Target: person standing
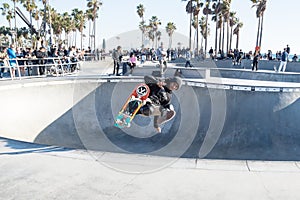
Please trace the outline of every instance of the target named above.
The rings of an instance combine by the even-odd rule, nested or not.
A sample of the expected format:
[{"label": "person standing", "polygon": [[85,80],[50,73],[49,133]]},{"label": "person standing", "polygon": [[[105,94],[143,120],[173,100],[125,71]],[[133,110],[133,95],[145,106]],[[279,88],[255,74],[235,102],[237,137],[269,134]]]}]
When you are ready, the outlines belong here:
[{"label": "person standing", "polygon": [[116,55],[117,61],[116,65],[117,63],[116,68],[116,76],[119,76],[119,71],[122,61],[122,50],[121,46],[118,46],[117,48]]},{"label": "person standing", "polygon": [[16,45],[12,44],[11,43],[10,48],[7,49],[7,54],[9,58],[9,62],[11,69],[11,78],[14,78],[15,76],[15,70],[17,66],[16,55],[15,46]]},{"label": "person standing", "polygon": [[274,66],[275,70],[276,71],[279,72],[282,70],[282,72],[285,72],[287,63],[288,55],[287,50],[286,52],[286,48],[284,48],[284,50],[281,55],[281,59],[280,64],[278,70],[278,71],[276,70],[276,66],[275,68]]},{"label": "person standing", "polygon": [[214,59],[214,51],[212,47],[211,47],[209,51],[210,58],[213,59]]},{"label": "person standing", "polygon": [[4,47],[3,51],[1,52],[0,53],[0,69],[1,67],[0,72],[0,78],[2,78],[2,76],[4,73],[5,68],[3,67],[6,67],[8,65],[7,61],[8,57],[7,52],[7,47]]},{"label": "person standing", "polygon": [[260,56],[259,52],[255,51],[253,59],[252,70],[253,72],[254,70],[257,71],[258,69],[258,61]]},{"label": "person standing", "polygon": [[161,46],[157,49],[156,53],[157,59],[158,59],[161,73],[162,78],[163,76],[163,75],[167,68],[167,63],[165,59],[166,59],[166,53],[163,49],[163,45],[161,42]]},{"label": "person standing", "polygon": [[113,49],[112,55],[113,63],[114,67],[113,65],[114,69],[113,70],[113,74],[114,76],[116,71],[118,59],[117,56],[117,50],[115,49]]},{"label": "person standing", "polygon": [[46,65],[45,67],[46,62],[45,58],[47,57],[47,53],[45,47],[40,47],[40,48],[36,53],[36,58],[38,58],[38,60],[39,68],[38,66],[39,75],[45,75],[46,71]]},{"label": "person standing", "polygon": [[191,62],[190,64],[191,58],[191,52],[189,48],[188,48],[186,52],[186,62],[185,67],[189,67],[187,66],[192,67]]}]

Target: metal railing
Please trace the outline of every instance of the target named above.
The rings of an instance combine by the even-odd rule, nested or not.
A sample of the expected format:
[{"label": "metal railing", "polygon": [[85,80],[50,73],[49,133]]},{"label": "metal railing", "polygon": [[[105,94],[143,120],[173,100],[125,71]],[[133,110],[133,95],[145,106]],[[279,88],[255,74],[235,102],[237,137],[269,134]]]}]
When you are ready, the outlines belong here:
[{"label": "metal railing", "polygon": [[[1,71],[4,71],[5,69],[9,69],[10,77],[13,81],[16,77],[13,69],[14,67],[17,72],[17,76],[20,80],[23,77],[45,76],[49,75],[56,76],[64,76],[67,74],[73,73],[79,70],[80,70],[80,62],[82,61],[74,60],[69,57],[47,57],[45,58],[27,58],[5,59],[0,59],[0,65]],[[16,65],[15,66],[11,66],[11,61],[15,61]]]}]

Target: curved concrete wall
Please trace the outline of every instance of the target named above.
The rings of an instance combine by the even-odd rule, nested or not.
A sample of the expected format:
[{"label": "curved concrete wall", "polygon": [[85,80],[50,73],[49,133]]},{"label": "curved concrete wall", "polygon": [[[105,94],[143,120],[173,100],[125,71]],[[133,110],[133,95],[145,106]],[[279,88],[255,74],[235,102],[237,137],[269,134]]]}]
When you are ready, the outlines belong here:
[{"label": "curved concrete wall", "polygon": [[1,124],[0,129],[0,136],[31,142],[77,148],[85,148],[89,150],[96,150],[127,153],[143,153],[154,155],[186,157],[245,159],[282,160],[300,160],[300,127],[298,121],[300,114],[299,110],[300,106],[299,98],[300,94],[296,89],[289,92],[245,91],[231,87],[222,90],[220,86],[212,87],[204,83],[198,84],[188,82],[182,89],[174,94],[175,97],[173,103],[177,112],[176,118],[164,125],[162,135],[156,135],[152,125],[152,118],[137,116],[130,128],[121,130],[113,126],[114,118],[130,92],[138,82],[132,80],[128,82],[110,79],[103,80],[97,79],[67,80],[62,81],[25,83],[8,86],[0,86],[2,96],[0,100],[2,107],[0,115]]}]

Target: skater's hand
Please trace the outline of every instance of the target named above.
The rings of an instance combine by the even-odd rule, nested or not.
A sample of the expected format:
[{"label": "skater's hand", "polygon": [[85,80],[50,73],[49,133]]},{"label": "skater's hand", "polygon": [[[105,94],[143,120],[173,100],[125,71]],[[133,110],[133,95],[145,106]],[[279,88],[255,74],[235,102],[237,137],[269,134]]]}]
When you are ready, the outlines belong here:
[{"label": "skater's hand", "polygon": [[162,87],[166,85],[166,83],[162,81],[161,81],[160,80],[157,84],[160,88],[164,88]]}]

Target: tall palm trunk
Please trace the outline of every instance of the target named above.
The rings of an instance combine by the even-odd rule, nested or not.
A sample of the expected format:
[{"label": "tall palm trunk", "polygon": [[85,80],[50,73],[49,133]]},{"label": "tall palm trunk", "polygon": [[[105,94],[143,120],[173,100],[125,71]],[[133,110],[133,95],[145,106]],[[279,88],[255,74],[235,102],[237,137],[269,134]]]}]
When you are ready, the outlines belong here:
[{"label": "tall palm trunk", "polygon": [[89,37],[88,46],[91,47],[91,22],[89,19]]},{"label": "tall palm trunk", "polygon": [[222,40],[222,26],[220,27],[219,38],[219,49],[216,50],[219,52],[219,50],[223,50],[221,48],[222,42],[221,44]]},{"label": "tall palm trunk", "polygon": [[14,34],[14,42],[17,47],[17,33],[16,18],[16,1],[14,1],[14,26],[15,24],[14,31],[15,31]]},{"label": "tall palm trunk", "polygon": [[[190,26],[189,39],[189,49],[191,49],[191,45],[192,31],[192,13],[190,13]],[[191,0],[190,0],[191,2],[193,1]]]},{"label": "tall palm trunk", "polygon": [[81,31],[81,43],[80,47],[82,48],[80,48],[82,51],[83,47],[83,31]]},{"label": "tall palm trunk", "polygon": [[229,23],[228,19],[226,23],[227,25],[227,42],[226,51],[228,54],[229,50]]},{"label": "tall palm trunk", "polygon": [[236,49],[240,48],[239,47],[239,33],[237,34],[236,43]]},{"label": "tall palm trunk", "polygon": [[218,48],[218,43],[217,45],[218,41],[218,19],[216,14],[216,24],[215,39],[215,52],[216,50],[215,54],[217,54]]},{"label": "tall palm trunk", "polygon": [[224,54],[224,50],[225,36],[225,23],[224,21],[222,27],[223,25],[222,30],[223,33],[222,34],[222,51]]},{"label": "tall palm trunk", "polygon": [[[143,27],[143,30],[142,30],[142,46],[141,47],[144,48],[144,40],[146,40],[144,39],[144,27]],[[144,17],[142,17],[142,20],[144,22]],[[144,25],[143,25],[144,26]]]},{"label": "tall palm trunk", "polygon": [[260,32],[259,45],[261,49],[262,36],[263,28],[263,13],[261,17],[261,23]]},{"label": "tall palm trunk", "polygon": [[233,26],[231,26],[230,33],[230,38],[229,49],[231,49],[232,43],[233,30]]},{"label": "tall palm trunk", "polygon": [[206,20],[205,25],[206,23],[205,37],[205,43],[204,52],[204,56],[206,59],[207,49],[207,44],[208,30],[208,12],[206,15]]},{"label": "tall palm trunk", "polygon": [[256,42],[256,47],[258,47],[259,43],[260,29],[261,23],[261,19],[259,16],[258,20],[259,18],[258,25],[257,35]]},{"label": "tall palm trunk", "polygon": [[196,18],[197,22],[196,35],[196,55],[200,54],[199,53],[199,27],[198,20],[199,22],[198,17],[199,16],[198,14]]},{"label": "tall palm trunk", "polygon": [[93,46],[94,46],[93,50],[95,51],[96,47],[96,17],[94,20],[93,31],[94,39],[93,43],[94,41]]}]

